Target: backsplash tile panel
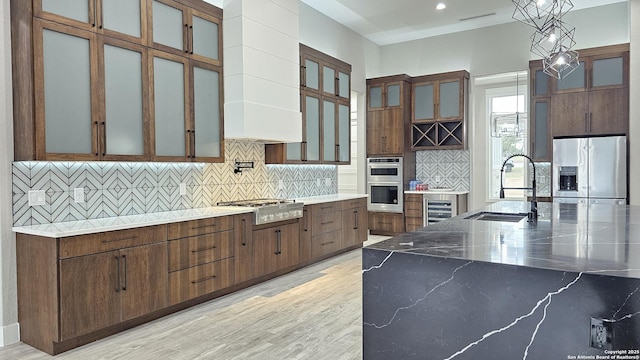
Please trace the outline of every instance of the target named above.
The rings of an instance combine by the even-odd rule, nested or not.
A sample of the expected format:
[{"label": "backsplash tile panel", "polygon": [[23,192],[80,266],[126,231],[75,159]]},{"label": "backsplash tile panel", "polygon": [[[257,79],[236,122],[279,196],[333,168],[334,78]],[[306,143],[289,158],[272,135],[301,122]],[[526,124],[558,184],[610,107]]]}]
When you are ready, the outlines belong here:
[{"label": "backsplash tile panel", "polygon": [[[451,188],[456,191],[469,191],[470,187],[470,159],[469,150],[430,150],[416,152],[416,179],[427,185],[431,188],[439,187],[444,188]],[[435,181],[439,178],[440,181]]]},{"label": "backsplash tile panel", "polygon": [[[130,215],[213,206],[219,202],[253,198],[293,198],[337,193],[337,167],[332,165],[265,165],[264,160],[264,145],[259,143],[225,140],[225,163],[157,163],[97,162],[13,162],[13,205],[14,225],[18,226],[110,217],[121,215]],[[29,190],[45,190],[47,202],[44,206],[28,207],[28,195]],[[244,170],[238,174],[234,174],[235,161],[254,161],[254,168]],[[84,188],[85,203],[75,203],[73,199],[74,188]],[[179,190],[180,183],[187,184],[187,195],[181,196]],[[283,180],[284,189],[279,189],[279,180]],[[325,179],[329,179],[330,185],[325,186]],[[321,185],[317,185],[316,179],[320,179]]]}]

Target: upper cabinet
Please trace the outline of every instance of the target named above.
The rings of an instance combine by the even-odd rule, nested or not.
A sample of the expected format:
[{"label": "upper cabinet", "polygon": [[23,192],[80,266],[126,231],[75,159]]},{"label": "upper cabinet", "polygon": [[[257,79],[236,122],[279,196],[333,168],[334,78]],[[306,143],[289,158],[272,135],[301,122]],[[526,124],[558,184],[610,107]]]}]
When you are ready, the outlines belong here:
[{"label": "upper cabinet", "polygon": [[466,145],[466,129],[468,86],[469,74],[466,70],[447,73],[422,76],[412,78],[412,123],[411,132],[412,142],[411,146],[412,150],[446,149],[464,149]]},{"label": "upper cabinet", "polygon": [[65,1],[55,0],[33,0],[33,12],[36,17],[94,32],[140,44],[146,43],[147,35],[147,0],[69,0]]},{"label": "upper cabinet", "polygon": [[543,73],[542,62],[538,60],[530,62],[530,92],[531,96],[530,151],[535,161],[551,161],[552,153],[552,138],[557,137],[607,135],[621,135],[628,134],[629,118],[629,44],[623,44],[579,50],[579,67],[560,81]]},{"label": "upper cabinet", "polygon": [[[14,76],[13,85],[18,101],[14,116],[15,160],[198,161],[223,162],[223,105],[220,29],[221,10],[205,3],[190,2],[196,10],[176,1],[99,0],[77,1],[34,0],[33,13],[27,1],[12,3],[12,25],[15,38],[27,41],[13,41]],[[180,22],[185,15],[185,32],[179,36],[188,51],[170,51],[170,46],[158,44],[146,38],[154,29],[152,22],[171,18],[164,7],[181,11]],[[156,28],[165,31],[170,27],[164,23]],[[32,28],[24,28],[25,23],[32,24]]]},{"label": "upper cabinet", "polygon": [[399,75],[367,79],[367,95],[368,107],[366,123],[367,129],[367,157],[386,156],[406,156],[410,151],[410,144],[407,137],[410,120],[410,95],[411,91],[410,76],[404,75]]},{"label": "upper cabinet", "polygon": [[367,86],[368,98],[368,105],[367,107],[369,111],[374,110],[382,110],[392,108],[401,108],[405,107],[404,95],[406,91],[403,81],[393,81],[386,83],[380,83],[372,84]]},{"label": "upper cabinet", "polygon": [[220,29],[221,19],[198,10],[180,4],[172,0],[151,0],[152,19],[149,23],[150,42],[154,47],[165,51],[187,56],[196,60],[219,65],[221,61],[220,45],[222,37]]},{"label": "upper cabinet", "polygon": [[304,45],[300,43],[300,91],[302,119],[302,141],[297,143],[277,144],[266,144],[266,163],[285,164],[350,164],[351,126],[350,99],[350,82],[351,66],[339,60]]}]

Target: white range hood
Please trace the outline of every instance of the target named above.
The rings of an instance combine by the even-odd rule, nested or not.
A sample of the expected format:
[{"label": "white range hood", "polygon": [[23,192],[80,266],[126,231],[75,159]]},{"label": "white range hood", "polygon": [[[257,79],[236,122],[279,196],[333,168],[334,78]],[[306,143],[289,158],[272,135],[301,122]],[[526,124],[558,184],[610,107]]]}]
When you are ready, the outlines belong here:
[{"label": "white range hood", "polygon": [[225,121],[224,130],[225,138],[269,142],[300,142],[302,135],[302,124],[300,108],[299,75],[300,77],[298,28],[299,8],[298,0],[224,0],[224,17],[223,32],[224,55]]}]

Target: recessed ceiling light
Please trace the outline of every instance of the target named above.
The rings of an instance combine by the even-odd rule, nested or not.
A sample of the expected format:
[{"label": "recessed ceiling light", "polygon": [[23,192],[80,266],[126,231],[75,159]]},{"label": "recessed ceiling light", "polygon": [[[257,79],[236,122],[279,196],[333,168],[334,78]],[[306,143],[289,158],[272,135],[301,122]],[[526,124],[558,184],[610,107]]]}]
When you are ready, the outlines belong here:
[{"label": "recessed ceiling light", "polygon": [[436,5],[436,9],[438,10],[442,10],[446,8],[446,5],[443,3],[439,3]]}]

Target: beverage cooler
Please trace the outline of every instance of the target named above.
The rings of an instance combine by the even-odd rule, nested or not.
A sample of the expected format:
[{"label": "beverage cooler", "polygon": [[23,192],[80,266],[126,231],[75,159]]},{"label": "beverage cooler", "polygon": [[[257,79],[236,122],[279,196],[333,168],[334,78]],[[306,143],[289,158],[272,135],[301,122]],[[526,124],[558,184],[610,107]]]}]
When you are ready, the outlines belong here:
[{"label": "beverage cooler", "polygon": [[423,194],[423,225],[426,226],[449,219],[459,214],[467,211],[467,194],[460,195],[448,194]]}]

